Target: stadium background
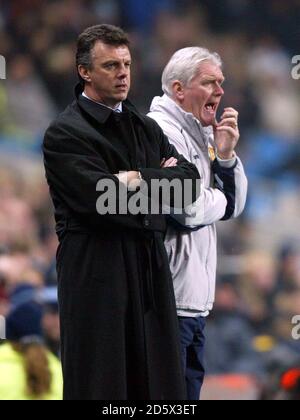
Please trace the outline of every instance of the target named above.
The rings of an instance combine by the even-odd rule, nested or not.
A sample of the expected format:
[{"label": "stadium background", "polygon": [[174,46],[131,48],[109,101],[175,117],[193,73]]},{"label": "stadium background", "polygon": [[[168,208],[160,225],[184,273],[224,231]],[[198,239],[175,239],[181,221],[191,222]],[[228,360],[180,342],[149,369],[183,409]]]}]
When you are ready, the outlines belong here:
[{"label": "stadium background", "polygon": [[0,81],[0,315],[6,315],[10,307],[38,292],[46,307],[43,323],[48,344],[54,352],[59,353],[57,309],[55,299],[56,278],[54,261],[57,242],[53,227],[52,209],[44,179],[40,148],[44,131],[50,120],[72,100],[74,85],[77,79],[74,64],[76,38],[84,27],[103,22],[122,26],[130,35],[134,60],[133,66],[131,98],[142,112],[147,112],[153,96],[161,94],[160,81],[161,71],[174,51],[184,46],[201,45],[218,52],[223,58],[226,78],[224,106],[233,106],[239,110],[241,138],[238,151],[245,164],[250,186],[246,211],[240,220],[219,224],[219,250],[218,285],[215,310],[210,317],[207,328],[207,378],[203,393],[203,399],[238,399],[279,398],[280,373],[291,366],[300,366],[300,341],[292,338],[292,317],[300,314],[300,183],[300,81],[292,78],[292,57],[300,54],[300,0],[224,0],[220,1],[198,0],[59,0],[2,0],[0,8],[0,54],[5,57],[7,78]]}]

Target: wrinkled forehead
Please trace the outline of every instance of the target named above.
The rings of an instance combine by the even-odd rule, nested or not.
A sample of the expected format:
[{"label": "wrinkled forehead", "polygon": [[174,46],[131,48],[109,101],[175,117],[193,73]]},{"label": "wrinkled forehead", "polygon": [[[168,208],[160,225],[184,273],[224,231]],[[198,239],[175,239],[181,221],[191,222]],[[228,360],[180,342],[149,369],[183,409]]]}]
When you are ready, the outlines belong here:
[{"label": "wrinkled forehead", "polygon": [[91,51],[92,59],[95,60],[99,61],[116,60],[129,60],[131,59],[131,55],[129,49],[127,45],[112,45],[106,44],[101,41],[97,41]]},{"label": "wrinkled forehead", "polygon": [[212,61],[205,60],[199,64],[197,75],[203,78],[222,80],[222,81],[225,79],[223,74],[222,67],[216,63]]}]

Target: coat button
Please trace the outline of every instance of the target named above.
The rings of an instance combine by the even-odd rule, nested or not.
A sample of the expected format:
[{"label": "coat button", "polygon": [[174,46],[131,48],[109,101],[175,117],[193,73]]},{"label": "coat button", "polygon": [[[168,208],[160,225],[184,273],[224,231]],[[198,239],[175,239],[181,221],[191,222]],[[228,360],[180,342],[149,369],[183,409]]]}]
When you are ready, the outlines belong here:
[{"label": "coat button", "polygon": [[151,223],[149,219],[145,219],[144,221],[144,225],[145,227],[149,227]]}]

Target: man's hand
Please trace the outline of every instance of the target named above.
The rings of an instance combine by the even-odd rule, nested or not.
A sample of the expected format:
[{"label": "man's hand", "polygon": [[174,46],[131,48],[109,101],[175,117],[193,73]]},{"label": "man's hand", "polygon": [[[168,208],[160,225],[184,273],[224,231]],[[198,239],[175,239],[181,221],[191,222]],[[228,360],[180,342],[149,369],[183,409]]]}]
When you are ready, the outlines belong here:
[{"label": "man's hand", "polygon": [[161,162],[161,168],[173,167],[177,166],[177,164],[178,160],[176,158],[172,157],[170,158],[166,161],[165,157]]},{"label": "man's hand", "polygon": [[230,159],[234,157],[234,150],[238,142],[240,135],[238,127],[238,112],[233,108],[225,108],[220,122],[215,124],[214,129],[214,133],[215,143],[217,150],[218,157],[225,160]]},{"label": "man's hand", "polygon": [[122,183],[131,191],[135,191],[141,184],[141,180],[139,176],[139,172],[135,171],[125,171],[115,175],[119,180]]},{"label": "man's hand", "polygon": [[[141,184],[141,180],[139,174],[139,172],[135,171],[125,171],[115,175],[119,180],[122,183],[131,191],[135,191]],[[177,164],[178,160],[176,158],[172,157],[166,161],[165,157],[161,162],[161,168],[173,167],[177,166]]]}]

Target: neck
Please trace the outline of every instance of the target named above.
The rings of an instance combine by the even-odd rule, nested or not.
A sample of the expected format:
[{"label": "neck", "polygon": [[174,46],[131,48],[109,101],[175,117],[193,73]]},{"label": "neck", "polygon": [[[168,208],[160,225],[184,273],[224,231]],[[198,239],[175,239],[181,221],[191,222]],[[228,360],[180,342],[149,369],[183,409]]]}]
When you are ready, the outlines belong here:
[{"label": "neck", "polygon": [[169,98],[172,99],[181,110],[186,113],[192,114],[194,115],[192,111],[191,111],[180,101],[175,97],[174,96]]},{"label": "neck", "polygon": [[182,109],[181,110],[187,113],[193,113],[188,109],[187,109],[185,105],[184,106],[183,102],[179,101],[176,97],[172,96],[173,97],[170,97],[177,105],[178,106]]}]

